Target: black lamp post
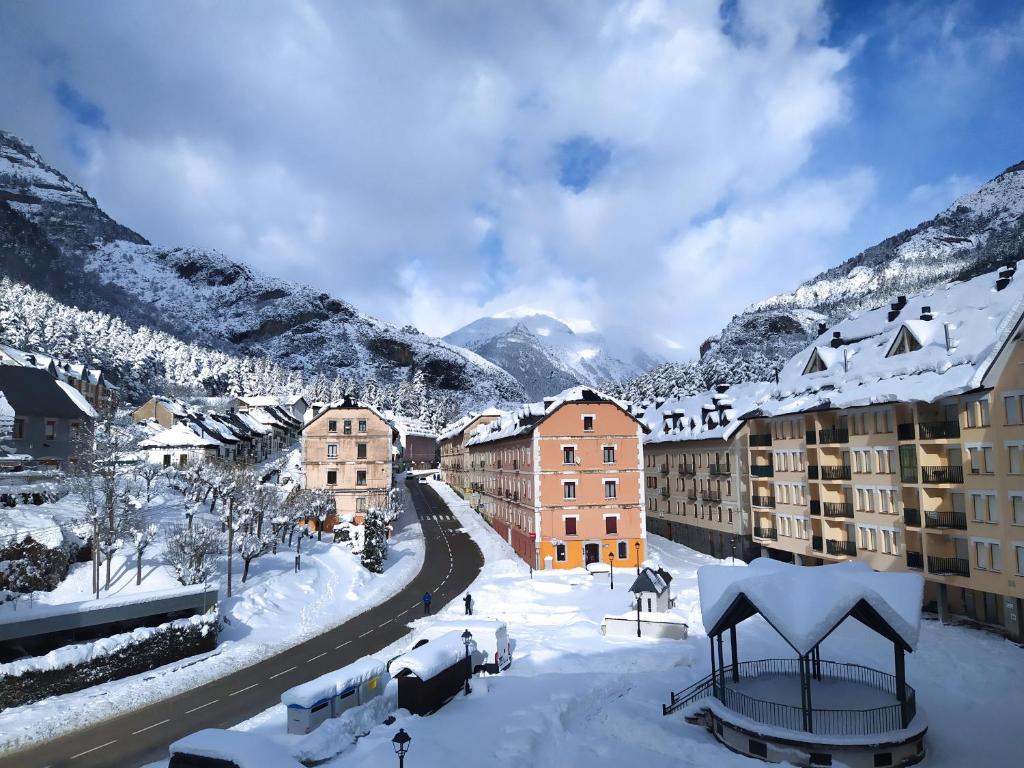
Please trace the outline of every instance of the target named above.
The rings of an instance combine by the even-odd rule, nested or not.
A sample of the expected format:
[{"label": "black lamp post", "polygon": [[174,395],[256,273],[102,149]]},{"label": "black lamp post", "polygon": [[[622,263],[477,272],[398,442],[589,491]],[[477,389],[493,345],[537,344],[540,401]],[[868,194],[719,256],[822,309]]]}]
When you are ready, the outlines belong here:
[{"label": "black lamp post", "polygon": [[400,768],[404,768],[404,758],[409,748],[411,737],[402,728],[395,735],[392,740],[395,752],[399,757],[399,762]]},{"label": "black lamp post", "polygon": [[735,565],[735,536],[730,537],[730,544],[732,556],[732,564]]},{"label": "black lamp post", "polygon": [[472,640],[472,634],[467,628],[462,634],[462,638],[465,646],[467,671],[465,683],[464,695],[469,695],[471,691],[470,680],[472,673],[472,669],[470,655],[470,644]]},{"label": "black lamp post", "polygon": [[614,590],[614,553],[610,551],[608,555],[610,563],[610,589]]},{"label": "black lamp post", "polygon": [[640,548],[641,546],[639,541],[635,542],[636,558],[636,565],[637,575],[640,576]]},{"label": "black lamp post", "polygon": [[637,617],[637,638],[641,637],[641,593],[637,592],[638,593],[634,593],[636,599]]}]

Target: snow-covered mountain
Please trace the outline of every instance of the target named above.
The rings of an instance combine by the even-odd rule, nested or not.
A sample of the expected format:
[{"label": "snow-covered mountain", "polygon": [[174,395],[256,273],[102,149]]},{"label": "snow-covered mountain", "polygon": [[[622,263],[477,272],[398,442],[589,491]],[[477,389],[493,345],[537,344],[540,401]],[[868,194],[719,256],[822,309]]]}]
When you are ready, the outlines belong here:
[{"label": "snow-covered mountain", "polygon": [[579,384],[596,384],[628,378],[657,364],[658,360],[639,349],[615,344],[596,331],[573,331],[569,325],[548,314],[527,310],[514,310],[492,317],[480,318],[446,336],[444,340],[471,350],[507,371],[520,383],[531,399],[537,399]]},{"label": "snow-covered mountain", "polygon": [[396,384],[422,371],[430,389],[454,395],[463,406],[524,399],[521,386],[505,371],[474,353],[408,328],[400,329],[363,313],[347,302],[312,288],[268,276],[213,251],[157,246],[110,218],[87,192],[45,162],[33,148],[11,134],[0,132],[0,274],[42,290],[64,303],[104,312],[132,324],[164,330],[179,338],[225,352],[269,358],[287,369],[348,379],[358,384],[372,378],[384,384]]},{"label": "snow-covered mountain", "polygon": [[963,195],[935,217],[888,238],[798,286],[795,290],[761,300],[734,317],[719,334],[701,344],[701,359],[696,363],[670,363],[633,380],[619,392],[625,397],[693,391],[717,383],[772,378],[785,361],[819,335],[819,325],[831,326],[854,312],[881,306],[901,295],[910,295],[953,280],[967,279],[1024,258],[1024,163],[1017,163],[972,193]]}]

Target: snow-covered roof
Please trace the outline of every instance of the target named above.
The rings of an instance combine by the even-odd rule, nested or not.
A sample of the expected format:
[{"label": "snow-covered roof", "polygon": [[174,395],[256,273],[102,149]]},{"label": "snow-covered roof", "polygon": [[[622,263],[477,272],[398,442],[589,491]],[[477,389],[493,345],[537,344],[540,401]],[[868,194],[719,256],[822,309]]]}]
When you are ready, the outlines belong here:
[{"label": "snow-covered roof", "polygon": [[390,419],[394,427],[398,432],[404,445],[407,436],[415,436],[436,439],[438,435],[436,431],[432,429],[420,419],[416,418],[397,415],[389,413]]},{"label": "snow-covered roof", "polygon": [[83,413],[90,418],[97,418],[98,414],[91,404],[88,402],[80,392],[65,382],[57,379],[56,383]]},{"label": "snow-covered roof", "polygon": [[[388,666],[392,676],[396,677],[402,672],[407,670],[422,680],[430,679],[465,658],[467,649],[459,631],[452,631],[422,645],[391,661]],[[470,640],[469,653],[473,655],[477,650],[476,641]]]},{"label": "snow-covered roof", "polygon": [[567,403],[582,402],[609,402],[617,406],[634,418],[632,410],[628,403],[601,392],[591,387],[577,386],[565,390],[558,395],[539,402],[525,404],[495,420],[474,430],[466,445],[477,445],[531,433],[543,420]]},{"label": "snow-covered roof", "polygon": [[395,425],[382,411],[375,406],[371,404],[346,397],[341,400],[326,404],[302,425],[303,430],[324,415],[334,409],[365,409],[371,412],[395,430]]},{"label": "snow-covered roof", "polygon": [[646,406],[641,417],[651,431],[644,439],[644,443],[669,443],[695,440],[728,439],[743,425],[739,417],[748,412],[769,397],[774,385],[764,382],[750,382],[730,386],[722,391],[712,390],[696,394],[667,398],[659,398]]},{"label": "snow-covered roof", "polygon": [[[770,398],[751,411],[750,416],[787,414],[820,408],[841,408],[891,402],[928,402],[980,388],[988,371],[1020,322],[1024,308],[1024,273],[1012,277],[1001,290],[996,290],[1000,272],[991,272],[964,282],[951,283],[910,297],[890,321],[890,305],[858,314],[829,328],[823,335],[785,364]],[[904,327],[921,347],[893,355],[895,341]],[[825,370],[804,372],[813,354],[820,358]]]},{"label": "snow-covered roof", "polygon": [[101,370],[81,363],[63,360],[46,353],[22,350],[8,345],[0,344],[0,355],[8,360],[13,364],[23,367],[30,367],[48,371],[57,378],[82,380],[94,386],[102,382],[108,389],[114,390],[118,388],[105,381]]},{"label": "snow-covered roof", "polygon": [[660,596],[668,588],[671,578],[666,572],[660,570],[655,570],[645,566],[627,591],[634,593],[643,592],[649,592]]},{"label": "snow-covered roof", "polygon": [[387,663],[368,655],[342,668],[325,674],[285,691],[281,696],[281,701],[284,705],[309,708],[324,700],[342,693],[352,687],[360,685],[375,677],[387,674]]},{"label": "snow-covered roof", "polygon": [[919,574],[907,572],[874,572],[866,563],[855,561],[812,567],[789,564],[763,557],[755,559],[746,569],[725,565],[705,565],[698,570],[698,584],[703,624],[711,634],[742,595],[798,653],[804,654],[818,644],[863,600],[912,651],[917,646],[924,581]]},{"label": "snow-covered roof", "polygon": [[184,447],[220,447],[220,442],[206,435],[197,434],[184,424],[176,423],[171,427],[156,433],[151,437],[140,442],[139,447],[145,449],[151,448]]},{"label": "snow-covered roof", "polygon": [[279,398],[271,396],[264,395],[262,396],[241,396],[237,399],[248,406],[255,407],[273,406],[281,404]]},{"label": "snow-covered roof", "polygon": [[438,436],[439,441],[450,439],[461,435],[467,427],[479,418],[488,417],[500,418],[508,413],[495,407],[491,407],[482,411],[476,412],[470,412],[448,425],[442,430]]},{"label": "snow-covered roof", "polygon": [[171,744],[170,754],[186,754],[222,760],[242,768],[265,768],[270,765],[276,768],[302,768],[304,767],[279,745],[259,735],[244,731],[235,731],[210,728],[195,732]]}]

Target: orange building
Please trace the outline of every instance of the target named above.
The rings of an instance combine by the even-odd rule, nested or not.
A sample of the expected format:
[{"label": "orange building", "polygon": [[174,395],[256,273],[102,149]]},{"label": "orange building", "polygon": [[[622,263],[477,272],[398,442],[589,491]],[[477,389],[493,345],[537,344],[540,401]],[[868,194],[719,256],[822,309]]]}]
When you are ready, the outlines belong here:
[{"label": "orange building", "polygon": [[646,532],[644,510],[642,439],[647,429],[622,402],[588,388],[576,387],[538,403],[533,403],[475,430],[466,442],[473,471],[480,477],[482,513],[523,559],[537,569],[579,567],[598,561],[631,567],[645,556]]},{"label": "orange building", "polygon": [[476,429],[505,415],[503,411],[494,408],[490,408],[481,412],[471,412],[449,425],[438,437],[438,442],[442,479],[464,498],[472,494],[479,479],[474,474],[467,444],[469,439]]}]

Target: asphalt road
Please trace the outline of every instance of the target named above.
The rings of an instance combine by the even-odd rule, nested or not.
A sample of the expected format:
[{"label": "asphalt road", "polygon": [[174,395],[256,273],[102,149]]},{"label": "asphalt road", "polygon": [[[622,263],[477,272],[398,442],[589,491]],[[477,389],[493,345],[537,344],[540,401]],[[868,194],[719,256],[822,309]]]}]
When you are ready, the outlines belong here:
[{"label": "asphalt road", "polygon": [[[168,744],[194,731],[209,727],[230,727],[278,703],[282,692],[300,683],[374,653],[408,634],[407,622],[422,614],[421,597],[426,590],[432,592],[435,611],[463,592],[477,576],[483,564],[481,553],[434,491],[414,481],[408,485],[425,537],[425,564],[410,584],[395,596],[327,632],[257,664],[187,692],[25,750],[0,756],[0,768],[129,768],[168,757]],[[409,524],[411,512],[402,512]]]}]

